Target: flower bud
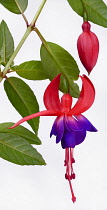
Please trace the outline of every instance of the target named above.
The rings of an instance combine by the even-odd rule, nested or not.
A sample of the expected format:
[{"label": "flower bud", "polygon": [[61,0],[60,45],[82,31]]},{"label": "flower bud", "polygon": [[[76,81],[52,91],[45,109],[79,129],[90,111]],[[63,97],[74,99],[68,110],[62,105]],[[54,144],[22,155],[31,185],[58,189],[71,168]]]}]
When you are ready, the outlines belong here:
[{"label": "flower bud", "polygon": [[90,31],[91,26],[90,23],[85,21],[82,26],[83,31],[81,35],[79,37],[77,41],[77,46],[79,57],[83,65],[86,69],[89,74],[90,74],[90,73],[96,64],[98,58],[99,48],[99,42],[97,37],[94,33]]}]

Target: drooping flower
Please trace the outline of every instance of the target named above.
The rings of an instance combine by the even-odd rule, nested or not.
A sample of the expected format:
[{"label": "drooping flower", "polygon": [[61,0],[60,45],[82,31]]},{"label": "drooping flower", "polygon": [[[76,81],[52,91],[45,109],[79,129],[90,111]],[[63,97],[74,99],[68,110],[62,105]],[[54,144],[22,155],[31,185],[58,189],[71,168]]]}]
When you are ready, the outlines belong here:
[{"label": "drooping flower", "polygon": [[81,61],[83,65],[86,69],[89,74],[90,74],[90,73],[96,64],[98,58],[99,50],[99,42],[97,37],[94,33],[90,31],[91,26],[89,22],[85,21],[82,25],[83,32],[82,33],[79,37],[77,41],[77,47],[79,56]]},{"label": "drooping flower", "polygon": [[72,102],[72,97],[68,94],[63,94],[60,101],[58,89],[59,89],[60,78],[61,74],[60,74],[54,78],[48,86],[45,91],[43,101],[44,99],[44,104],[46,108],[46,110],[36,113],[33,114],[26,117],[25,117],[12,126],[11,128],[13,128],[22,123],[35,117],[42,116],[57,116],[53,125],[50,133],[50,137],[53,135],[57,136],[56,137],[56,143],[62,142],[61,143],[61,145],[64,150],[65,148],[65,158],[64,165],[66,166],[66,170],[65,177],[69,182],[70,188],[71,189],[72,201],[75,202],[76,198],[74,194],[71,182],[72,179],[75,179],[75,174],[73,168],[73,163],[75,163],[75,160],[73,154],[74,147],[79,144],[83,142],[86,136],[86,131],[96,132],[97,130],[91,123],[88,119],[81,114],[90,108],[94,101],[95,95],[95,90],[93,85],[91,81],[85,75],[81,76],[80,76],[82,80],[82,89],[79,97],[76,103],[73,108],[71,108]]}]

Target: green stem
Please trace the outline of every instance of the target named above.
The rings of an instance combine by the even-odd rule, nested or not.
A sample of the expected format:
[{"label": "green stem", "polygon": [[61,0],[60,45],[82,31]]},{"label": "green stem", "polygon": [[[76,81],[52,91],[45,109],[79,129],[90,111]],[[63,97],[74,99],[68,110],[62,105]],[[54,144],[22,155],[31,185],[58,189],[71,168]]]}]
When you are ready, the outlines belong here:
[{"label": "green stem", "polygon": [[43,37],[41,33],[36,26],[33,30],[36,32],[42,42],[44,46],[47,50],[54,60],[56,60],[47,42],[44,37]]},{"label": "green stem", "polygon": [[[54,55],[54,54],[49,46],[47,42],[37,27],[33,27],[35,28],[33,29],[37,34],[42,42],[42,43],[46,49],[47,51],[50,55],[58,67],[60,71],[59,72],[59,73],[63,73],[63,75],[67,80],[68,90],[68,94],[70,91],[70,87],[72,91],[73,90],[76,94],[77,96],[78,94],[78,96],[75,97],[79,97],[79,94],[77,93],[79,92],[74,91],[71,84],[71,87],[70,85],[71,82],[69,76],[66,75],[62,67],[61,66],[59,60],[58,62],[58,58],[57,60],[55,56]],[[51,76],[50,77],[52,80]]]},{"label": "green stem", "polygon": [[[60,66],[59,61],[58,63],[58,59],[57,61],[56,58],[53,53],[47,42],[44,37],[43,37],[41,33],[36,26],[33,30],[36,32],[43,44],[46,49],[52,58],[55,62],[58,67],[59,65],[59,69],[62,71],[59,71],[63,73],[64,76],[65,74]],[[66,77],[66,76],[65,75],[65,77]]]},{"label": "green stem", "polygon": [[88,21],[88,15],[86,10],[85,5],[83,1],[84,0],[81,0],[83,7],[83,19],[84,21]]},{"label": "green stem", "polygon": [[38,10],[31,23],[31,26],[34,26],[36,21],[37,21],[38,18],[47,0],[43,0]]},{"label": "green stem", "polygon": [[25,21],[27,26],[28,26],[28,21],[25,15],[22,10],[17,1],[16,0],[16,4],[19,10],[22,15],[22,16]]},{"label": "green stem", "polygon": [[22,46],[31,32],[34,28],[34,26],[43,8],[47,0],[43,0],[40,6],[33,19],[31,22],[31,23],[26,30],[25,34],[24,35],[16,48],[9,60],[4,69],[2,73],[3,74],[1,79],[0,77],[0,82],[1,82],[3,78],[3,76],[4,78],[7,73],[9,69],[9,68],[11,65],[14,59]]},{"label": "green stem", "polygon": [[[35,28],[33,29],[37,34],[42,42],[44,46],[53,59],[59,67],[60,69],[60,66],[58,62],[57,60],[56,62],[56,59],[48,44],[44,37],[43,37],[41,33],[38,29],[37,27],[33,27]],[[63,74],[64,74],[64,73],[63,72]]]},{"label": "green stem", "polygon": [[88,21],[88,15],[86,10],[84,10],[83,15],[83,19],[84,21]]},{"label": "green stem", "polygon": [[33,29],[29,26],[26,31],[24,35],[18,45],[10,58],[3,71],[3,76],[4,78],[6,74],[9,69],[9,68],[17,54],[22,46],[29,35],[32,30]]},{"label": "green stem", "polygon": [[43,37],[41,33],[38,29],[37,27],[34,27],[33,31],[35,31],[44,45],[47,50],[49,50],[48,47],[49,49],[47,42],[44,37]]}]

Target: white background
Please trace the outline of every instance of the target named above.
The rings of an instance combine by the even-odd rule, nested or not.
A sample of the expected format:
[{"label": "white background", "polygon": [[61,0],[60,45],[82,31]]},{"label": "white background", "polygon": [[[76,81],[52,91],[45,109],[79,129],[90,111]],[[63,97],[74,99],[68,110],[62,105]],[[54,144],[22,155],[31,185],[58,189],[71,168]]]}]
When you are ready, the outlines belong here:
[{"label": "white background", "polygon": [[[59,144],[55,145],[55,138],[50,139],[49,134],[55,117],[41,117],[41,122],[39,132],[39,136],[42,141],[42,145],[36,147],[46,160],[47,166],[19,166],[8,162],[0,158],[0,210],[79,210],[107,210],[107,131],[107,30],[104,28],[96,25],[92,23],[92,31],[97,34],[100,42],[100,49],[99,58],[97,64],[91,73],[90,78],[94,84],[96,89],[96,99],[92,107],[84,114],[93,124],[98,129],[97,133],[88,133],[84,143],[75,148],[75,160],[76,158],[75,168],[76,178],[73,182],[74,191],[78,201],[73,205],[71,198],[68,182],[64,179],[65,169],[63,165],[64,157],[64,151]],[[77,15],[70,7],[66,0],[48,0],[37,22],[37,26],[47,41],[50,41],[58,44],[65,48],[74,57],[78,64],[82,74],[87,74],[78,57],[76,45],[77,39],[81,32],[82,18]],[[28,38],[14,61],[16,65],[28,60],[39,60],[40,56],[39,50],[41,42],[34,31]],[[16,47],[23,35],[26,29],[25,24],[21,16],[9,12],[0,5],[0,20],[4,19],[8,25],[15,41],[15,47]],[[3,88],[3,81],[0,85],[0,122],[17,122],[21,117],[12,106],[8,100]],[[48,80],[42,82],[38,81],[30,81],[26,80],[35,93],[40,104],[40,110],[44,110],[44,107],[42,99],[44,91],[49,82]],[[29,0],[29,6],[25,13],[29,21],[31,21],[41,2],[40,0]],[[29,128],[27,123],[22,124]],[[14,73],[8,76],[16,76]]]}]

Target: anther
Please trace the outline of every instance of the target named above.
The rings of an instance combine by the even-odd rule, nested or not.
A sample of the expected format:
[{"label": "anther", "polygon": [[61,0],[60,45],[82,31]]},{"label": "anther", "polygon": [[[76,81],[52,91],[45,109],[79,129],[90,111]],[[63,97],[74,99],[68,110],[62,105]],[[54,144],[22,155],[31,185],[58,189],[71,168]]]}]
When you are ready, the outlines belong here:
[{"label": "anther", "polygon": [[75,159],[73,157],[72,159],[72,163],[75,163]]},{"label": "anther", "polygon": [[73,203],[76,202],[76,197],[74,195],[72,198]]},{"label": "anther", "polygon": [[68,175],[66,173],[65,175],[65,179],[68,179]]},{"label": "anther", "polygon": [[76,175],[75,177],[75,173],[71,174],[71,178],[70,176],[71,179],[75,179]]},{"label": "anther", "polygon": [[67,164],[67,161],[65,159],[64,161],[64,166],[68,165]]}]

